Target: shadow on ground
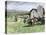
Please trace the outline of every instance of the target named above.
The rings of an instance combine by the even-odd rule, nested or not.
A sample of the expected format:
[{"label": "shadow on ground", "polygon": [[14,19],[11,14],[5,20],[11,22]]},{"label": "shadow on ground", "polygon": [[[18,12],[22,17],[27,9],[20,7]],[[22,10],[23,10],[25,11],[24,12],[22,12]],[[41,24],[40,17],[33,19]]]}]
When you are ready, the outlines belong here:
[{"label": "shadow on ground", "polygon": [[36,25],[39,25],[37,26],[42,25],[46,25],[44,24],[37,24],[33,25],[27,25],[23,27],[32,27]]}]

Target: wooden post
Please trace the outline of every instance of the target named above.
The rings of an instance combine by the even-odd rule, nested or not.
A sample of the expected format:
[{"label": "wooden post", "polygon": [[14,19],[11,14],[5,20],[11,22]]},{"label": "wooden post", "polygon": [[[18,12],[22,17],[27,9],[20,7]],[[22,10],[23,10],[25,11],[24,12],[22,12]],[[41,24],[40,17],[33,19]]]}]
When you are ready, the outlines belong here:
[{"label": "wooden post", "polygon": [[15,16],[15,21],[17,21],[17,16]]}]

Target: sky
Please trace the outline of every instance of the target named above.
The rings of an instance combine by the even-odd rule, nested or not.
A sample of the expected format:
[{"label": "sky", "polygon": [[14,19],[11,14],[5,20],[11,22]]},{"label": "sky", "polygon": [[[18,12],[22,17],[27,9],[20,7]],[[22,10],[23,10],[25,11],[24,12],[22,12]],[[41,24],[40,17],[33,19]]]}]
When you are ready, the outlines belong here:
[{"label": "sky", "polygon": [[29,11],[33,8],[37,9],[38,5],[44,5],[40,3],[30,2],[25,2],[13,1],[8,1],[7,4],[7,10],[18,10]]}]

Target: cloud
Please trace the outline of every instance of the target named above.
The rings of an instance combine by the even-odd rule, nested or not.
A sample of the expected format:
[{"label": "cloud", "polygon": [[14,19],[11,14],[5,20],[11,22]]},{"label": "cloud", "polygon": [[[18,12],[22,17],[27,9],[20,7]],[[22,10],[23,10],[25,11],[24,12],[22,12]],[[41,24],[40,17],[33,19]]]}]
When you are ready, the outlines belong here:
[{"label": "cloud", "polygon": [[17,2],[13,1],[10,1],[12,2],[8,1],[7,4],[7,10],[22,10],[27,11],[32,9],[33,8],[38,8],[36,7],[40,4],[39,3],[31,2],[21,2],[15,1]]}]

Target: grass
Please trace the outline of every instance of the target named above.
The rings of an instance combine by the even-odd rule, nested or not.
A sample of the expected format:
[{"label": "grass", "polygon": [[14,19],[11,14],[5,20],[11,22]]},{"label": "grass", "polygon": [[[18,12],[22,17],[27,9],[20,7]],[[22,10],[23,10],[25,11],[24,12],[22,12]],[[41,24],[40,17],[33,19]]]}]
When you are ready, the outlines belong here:
[{"label": "grass", "polygon": [[[7,21],[7,32],[10,33],[26,33],[37,32],[44,32],[44,28],[45,30],[44,25],[36,25],[28,27],[23,27],[29,24],[23,23],[23,19],[19,19],[17,22],[13,22],[13,20]],[[9,20],[9,19],[8,18],[8,20]]]}]

